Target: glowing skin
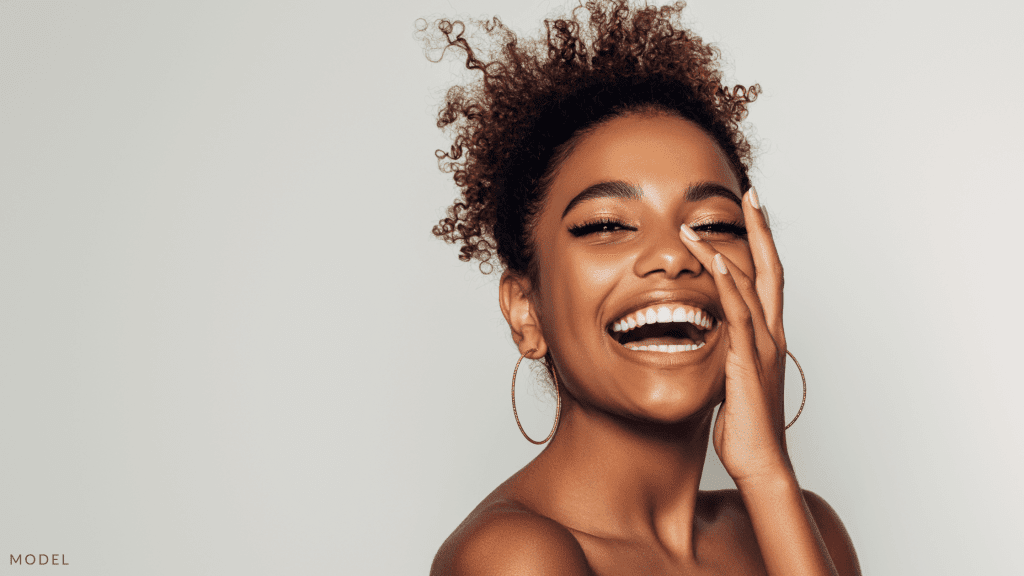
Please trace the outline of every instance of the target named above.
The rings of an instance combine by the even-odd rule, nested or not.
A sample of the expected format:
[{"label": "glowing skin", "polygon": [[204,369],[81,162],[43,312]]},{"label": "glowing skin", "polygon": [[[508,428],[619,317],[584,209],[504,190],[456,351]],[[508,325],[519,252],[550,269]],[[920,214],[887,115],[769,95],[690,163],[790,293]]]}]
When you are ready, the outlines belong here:
[{"label": "glowing skin", "polygon": [[[562,412],[559,429],[544,452],[487,497],[440,549],[431,572],[435,575],[500,573],[542,575],[637,574],[860,574],[853,548],[837,516],[820,497],[800,490],[785,447],[781,384],[784,370],[785,339],[782,327],[782,272],[771,236],[754,194],[742,195],[737,180],[719,146],[697,126],[676,116],[632,114],[606,121],[583,137],[555,174],[534,230],[538,271],[537,283],[507,272],[501,279],[500,305],[521,353],[534,348],[533,359],[550,352],[561,381]],[[738,490],[701,493],[698,489],[716,405],[722,403],[713,427],[713,445]]]},{"label": "glowing skin", "polygon": [[[743,224],[739,185],[728,163],[713,141],[694,125],[670,116],[611,120],[583,141],[557,171],[535,232],[540,271],[535,301],[545,340],[550,347],[568,392],[578,401],[618,415],[667,423],[682,420],[721,401],[725,352],[718,329],[706,333],[707,346],[687,354],[662,355],[625,352],[608,334],[607,327],[632,310],[649,309],[645,324],[656,320],[655,304],[687,304],[706,311],[714,318],[724,318],[713,279],[679,239],[680,226],[722,222]],[[705,239],[752,275],[753,265],[746,239],[735,234],[704,232]],[[562,217],[566,206],[582,191],[602,182],[624,182],[642,194],[638,198],[597,197],[575,203]],[[574,237],[569,228],[608,219],[632,228]],[[729,196],[715,195],[691,202],[685,192],[695,186],[712,184]]]}]

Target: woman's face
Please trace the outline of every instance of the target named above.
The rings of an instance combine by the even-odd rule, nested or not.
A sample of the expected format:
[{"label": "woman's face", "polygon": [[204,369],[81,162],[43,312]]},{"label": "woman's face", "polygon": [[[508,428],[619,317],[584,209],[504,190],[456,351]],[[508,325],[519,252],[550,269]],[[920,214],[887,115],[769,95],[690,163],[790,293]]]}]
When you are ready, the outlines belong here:
[{"label": "woman's face", "polygon": [[560,168],[552,182],[535,230],[539,275],[531,297],[545,339],[569,393],[583,405],[632,418],[665,423],[678,422],[722,400],[727,340],[720,301],[713,279],[679,239],[680,226],[685,223],[752,277],[754,268],[745,235],[739,183],[717,143],[694,124],[677,116],[632,114],[607,121],[585,136]]}]

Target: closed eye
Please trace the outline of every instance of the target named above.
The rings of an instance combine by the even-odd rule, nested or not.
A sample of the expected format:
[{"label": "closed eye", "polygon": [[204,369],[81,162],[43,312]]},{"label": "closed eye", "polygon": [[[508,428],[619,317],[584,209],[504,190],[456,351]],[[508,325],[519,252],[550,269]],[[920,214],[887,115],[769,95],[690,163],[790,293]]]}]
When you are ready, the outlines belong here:
[{"label": "closed eye", "polygon": [[621,231],[636,231],[636,228],[627,225],[619,221],[611,219],[601,219],[595,221],[573,226],[569,228],[569,232],[576,237],[581,237],[592,234],[599,233],[609,233]]},{"label": "closed eye", "polygon": [[692,226],[692,229],[700,234],[711,235],[718,235],[725,234],[743,238],[747,238],[747,229],[741,224],[732,222],[716,221]]}]

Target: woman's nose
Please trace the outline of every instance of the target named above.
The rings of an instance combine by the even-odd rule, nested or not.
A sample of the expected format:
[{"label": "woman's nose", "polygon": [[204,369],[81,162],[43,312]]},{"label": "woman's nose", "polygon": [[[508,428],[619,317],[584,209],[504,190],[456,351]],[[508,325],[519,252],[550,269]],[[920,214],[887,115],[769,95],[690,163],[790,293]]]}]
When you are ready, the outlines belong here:
[{"label": "woman's nose", "polygon": [[635,271],[638,276],[645,277],[660,273],[671,279],[676,278],[683,274],[688,273],[695,276],[701,273],[702,265],[692,253],[685,246],[679,236],[678,228],[667,227],[648,238],[642,252],[635,265]]}]

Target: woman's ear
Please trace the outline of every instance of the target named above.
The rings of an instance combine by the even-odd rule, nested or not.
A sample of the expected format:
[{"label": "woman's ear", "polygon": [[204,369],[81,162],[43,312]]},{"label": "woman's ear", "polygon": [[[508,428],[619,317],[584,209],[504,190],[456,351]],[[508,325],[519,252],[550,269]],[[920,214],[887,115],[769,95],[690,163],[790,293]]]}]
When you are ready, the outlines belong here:
[{"label": "woman's ear", "polygon": [[510,328],[513,339],[522,355],[531,350],[535,350],[526,357],[533,359],[543,358],[547,351],[546,343],[543,336],[536,310],[530,297],[532,290],[532,285],[528,279],[518,274],[506,270],[501,276],[499,290],[499,303],[503,314]]}]

